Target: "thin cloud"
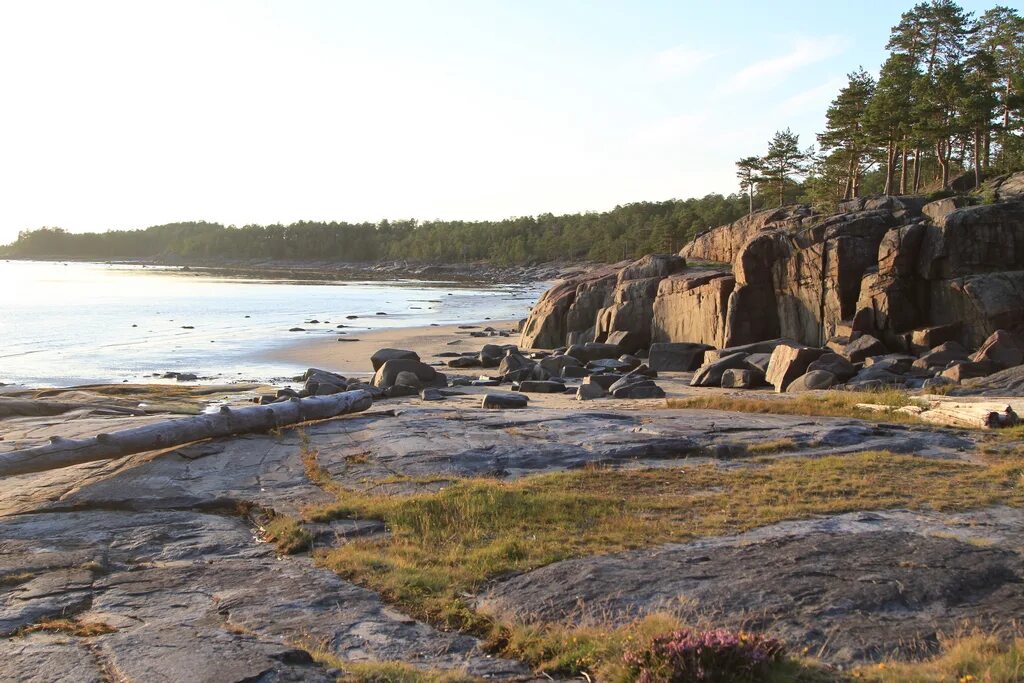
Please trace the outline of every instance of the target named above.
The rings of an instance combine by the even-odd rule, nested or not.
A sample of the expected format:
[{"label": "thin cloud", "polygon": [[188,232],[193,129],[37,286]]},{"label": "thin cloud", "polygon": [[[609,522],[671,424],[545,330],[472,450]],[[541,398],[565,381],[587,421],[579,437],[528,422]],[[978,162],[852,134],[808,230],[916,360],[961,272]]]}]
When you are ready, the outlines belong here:
[{"label": "thin cloud", "polygon": [[707,62],[716,55],[712,52],[684,45],[678,45],[656,53],[652,56],[649,63],[649,67],[654,76],[660,79],[669,79],[687,75],[695,71],[698,67]]},{"label": "thin cloud", "polygon": [[785,54],[755,61],[734,74],[723,86],[723,91],[730,92],[754,88],[761,89],[775,85],[784,80],[792,73],[805,67],[828,59],[841,53],[846,49],[845,40],[839,36],[826,36],[812,39],[802,38],[796,40],[791,50]]},{"label": "thin cloud", "polygon": [[776,112],[781,115],[795,115],[808,112],[821,114],[846,83],[846,78],[835,76],[821,84],[798,93],[784,100],[777,105]]}]

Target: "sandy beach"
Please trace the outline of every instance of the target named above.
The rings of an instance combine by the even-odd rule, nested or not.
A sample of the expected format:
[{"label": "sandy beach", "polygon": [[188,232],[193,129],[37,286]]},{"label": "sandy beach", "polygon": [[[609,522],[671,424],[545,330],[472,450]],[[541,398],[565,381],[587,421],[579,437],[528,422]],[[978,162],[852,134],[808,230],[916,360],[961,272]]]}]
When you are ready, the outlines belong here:
[{"label": "sandy beach", "polygon": [[[268,351],[265,355],[266,360],[306,365],[349,375],[372,374],[370,356],[380,348],[398,348],[416,351],[425,363],[439,362],[448,359],[436,357],[441,353],[478,351],[486,344],[517,344],[519,337],[514,320],[503,320],[453,325],[437,325],[354,332],[336,337],[304,340]],[[487,337],[474,337],[471,333],[484,331],[489,327],[499,334]],[[481,369],[458,371],[446,368],[445,373],[479,375]],[[500,336],[503,331],[509,336]]]}]

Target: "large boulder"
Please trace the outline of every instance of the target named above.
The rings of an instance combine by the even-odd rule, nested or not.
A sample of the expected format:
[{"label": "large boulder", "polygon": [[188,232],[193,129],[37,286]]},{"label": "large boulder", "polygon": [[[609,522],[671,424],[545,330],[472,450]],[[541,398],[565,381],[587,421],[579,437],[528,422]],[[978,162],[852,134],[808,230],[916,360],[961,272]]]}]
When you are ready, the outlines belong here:
[{"label": "large boulder", "polygon": [[956,361],[944,370],[940,375],[957,383],[970,379],[989,376],[1002,369],[1004,369],[997,363],[988,360],[979,362],[967,361]]},{"label": "large boulder", "polygon": [[958,340],[961,336],[961,324],[959,322],[951,324],[925,327],[910,331],[910,351],[920,355],[945,342]]},{"label": "large boulder", "polygon": [[620,263],[599,268],[558,282],[543,294],[531,311],[521,332],[519,346],[523,348],[554,348],[564,345],[569,332],[583,331],[593,327],[598,311],[606,306],[616,285],[618,273],[626,264]]},{"label": "large boulder", "polygon": [[961,345],[953,340],[942,344],[928,352],[924,354],[913,363],[914,367],[923,369],[936,368],[944,368],[954,361],[966,361],[969,357],[968,351]]},{"label": "large boulder", "polygon": [[648,366],[655,371],[690,371],[700,366],[703,362],[705,352],[712,348],[704,344],[683,342],[673,342],[652,343],[648,352]]},{"label": "large boulder", "polygon": [[1004,330],[996,330],[970,358],[974,362],[990,361],[998,365],[1000,369],[1011,367],[1024,363],[1024,340],[1020,336]]},{"label": "large boulder", "polygon": [[745,360],[748,354],[742,353],[736,353],[705,364],[699,368],[691,379],[690,385],[697,387],[721,387],[722,377],[725,371],[731,369],[745,369]]},{"label": "large boulder", "polygon": [[842,356],[834,353],[825,353],[816,360],[809,364],[807,372],[824,371],[829,373],[841,382],[851,378],[857,374],[857,370],[851,362]]},{"label": "large boulder", "polygon": [[736,369],[727,369],[722,375],[721,388],[749,389],[754,385],[753,372],[749,369]]},{"label": "large boulder", "polygon": [[922,244],[918,265],[918,275],[929,280],[950,279],[989,272],[1024,270],[1024,202],[1006,202],[960,208],[942,216],[929,225]]},{"label": "large boulder", "polygon": [[481,407],[487,409],[517,409],[526,408],[529,400],[527,396],[517,393],[488,393],[482,398]]},{"label": "large boulder", "polygon": [[589,342],[589,343],[570,346],[565,354],[575,358],[580,362],[585,363],[600,359],[616,359],[621,353],[619,349],[616,345],[612,344]]},{"label": "large boulder", "polygon": [[610,344],[617,346],[621,353],[626,354],[632,354],[649,345],[650,336],[648,332],[642,333],[629,330],[617,330],[609,334],[604,342]]},{"label": "large boulder", "polygon": [[811,370],[793,380],[786,388],[786,392],[793,393],[807,391],[828,389],[834,386],[838,383],[837,377],[828,371],[822,370]]},{"label": "large boulder", "polygon": [[518,347],[513,344],[498,345],[494,344],[486,344],[481,348],[478,359],[482,367],[490,368],[497,367],[508,352],[519,353]]},{"label": "large boulder", "polygon": [[420,360],[419,356],[415,351],[387,348],[382,348],[375,352],[371,357],[371,363],[374,371],[379,370],[382,365],[390,360],[402,359],[416,361]]},{"label": "large boulder", "polygon": [[502,358],[498,365],[497,373],[505,375],[514,371],[521,370],[528,370],[533,368],[535,364],[534,362],[517,353],[510,352]]},{"label": "large boulder", "polygon": [[609,336],[619,331],[628,331],[639,337],[636,349],[646,347],[650,341],[653,306],[662,277],[654,277],[637,280],[630,280],[618,284],[613,292],[610,305],[602,309],[597,313],[594,330],[594,341],[606,341]]},{"label": "large boulder", "polygon": [[445,378],[432,367],[416,360],[399,358],[384,362],[377,370],[372,381],[372,386],[384,389],[394,386],[400,372],[412,372],[424,386],[445,386]]},{"label": "large boulder", "polygon": [[723,272],[688,273],[671,275],[660,281],[652,306],[651,337],[655,342],[692,342],[720,346],[725,345],[725,324],[729,298],[735,286],[735,279],[731,274]]},{"label": "large boulder", "polygon": [[1015,332],[1024,331],[1024,271],[985,273],[947,280],[932,281],[930,289],[930,320],[933,325],[961,323],[962,332],[958,341],[970,347],[979,347],[991,334],[1000,329]]},{"label": "large boulder", "polygon": [[882,342],[875,338],[869,335],[863,335],[855,340],[846,345],[843,349],[841,355],[852,363],[857,363],[862,362],[869,357],[887,354],[888,350]]},{"label": "large boulder", "polygon": [[777,392],[784,392],[791,382],[807,372],[809,365],[826,353],[825,349],[808,347],[795,348],[790,346],[780,345],[773,351],[766,374],[766,381],[774,387]]}]

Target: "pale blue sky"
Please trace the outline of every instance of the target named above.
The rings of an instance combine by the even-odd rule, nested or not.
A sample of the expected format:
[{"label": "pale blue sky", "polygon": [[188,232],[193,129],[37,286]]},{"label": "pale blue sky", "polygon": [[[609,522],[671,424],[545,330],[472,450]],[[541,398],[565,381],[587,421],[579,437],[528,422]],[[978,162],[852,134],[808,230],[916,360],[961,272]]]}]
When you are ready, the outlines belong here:
[{"label": "pale blue sky", "polygon": [[[144,226],[178,220],[204,219],[236,224],[306,219],[477,218],[608,209],[619,203],[735,192],[734,160],[761,152],[774,131],[790,125],[808,145],[823,126],[825,108],[851,70],[860,65],[877,72],[890,27],[912,3],[712,2],[423,2],[64,2],[0,0],[0,89],[0,242],[10,241],[19,229],[55,224],[75,231]],[[962,2],[966,10],[981,11],[995,3]]]}]

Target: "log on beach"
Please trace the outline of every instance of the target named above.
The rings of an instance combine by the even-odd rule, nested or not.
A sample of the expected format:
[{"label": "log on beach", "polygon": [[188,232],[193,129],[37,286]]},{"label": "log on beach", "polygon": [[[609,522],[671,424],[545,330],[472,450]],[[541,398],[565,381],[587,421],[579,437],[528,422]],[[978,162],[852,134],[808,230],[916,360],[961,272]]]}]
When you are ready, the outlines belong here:
[{"label": "log on beach", "polygon": [[239,408],[222,407],[218,412],[165,421],[84,439],[51,438],[50,443],[32,448],[0,453],[0,477],[11,476],[61,468],[93,461],[118,458],[137,453],[172,447],[211,438],[260,432],[313,420],[319,420],[367,410],[373,402],[369,392],[358,390],[330,395],[291,400],[268,405]]}]

